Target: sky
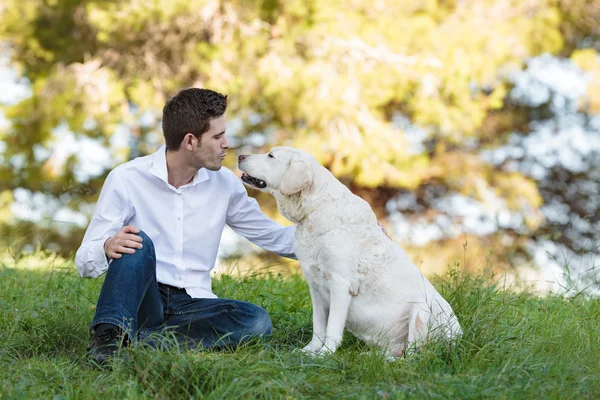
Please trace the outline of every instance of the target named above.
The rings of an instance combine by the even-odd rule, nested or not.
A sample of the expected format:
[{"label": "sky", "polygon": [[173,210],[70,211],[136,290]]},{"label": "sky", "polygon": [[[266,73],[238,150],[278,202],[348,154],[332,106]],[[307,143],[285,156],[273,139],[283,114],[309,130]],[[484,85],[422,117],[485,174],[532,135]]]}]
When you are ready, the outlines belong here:
[{"label": "sky", "polygon": [[[16,72],[7,66],[8,57],[6,56],[0,56],[0,104],[13,104],[28,96],[29,92],[29,88],[25,81],[19,82]],[[8,126],[8,122],[2,112],[0,110],[0,128]]]}]

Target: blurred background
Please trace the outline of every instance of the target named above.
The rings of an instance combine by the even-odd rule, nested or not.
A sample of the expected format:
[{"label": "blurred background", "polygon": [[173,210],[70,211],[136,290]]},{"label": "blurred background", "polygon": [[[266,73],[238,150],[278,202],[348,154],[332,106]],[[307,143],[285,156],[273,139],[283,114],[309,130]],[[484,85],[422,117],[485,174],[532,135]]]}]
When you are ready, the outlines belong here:
[{"label": "blurred background", "polygon": [[[71,257],[79,245],[107,173],[118,164],[155,151],[163,142],[160,120],[163,103],[183,87],[206,87],[229,95],[228,132],[233,148],[225,164],[239,174],[234,164],[238,153],[263,152],[274,145],[289,145],[307,150],[355,193],[369,202],[390,236],[407,250],[416,264],[427,274],[442,273],[449,265],[470,270],[485,267],[542,285],[576,280],[584,287],[598,288],[600,204],[600,3],[596,0],[374,0],[370,1],[306,0],[0,0],[0,248],[13,255],[44,251]],[[218,261],[220,269],[297,271],[298,265],[263,252],[226,229]],[[271,197],[251,191],[267,214],[285,224]]]}]

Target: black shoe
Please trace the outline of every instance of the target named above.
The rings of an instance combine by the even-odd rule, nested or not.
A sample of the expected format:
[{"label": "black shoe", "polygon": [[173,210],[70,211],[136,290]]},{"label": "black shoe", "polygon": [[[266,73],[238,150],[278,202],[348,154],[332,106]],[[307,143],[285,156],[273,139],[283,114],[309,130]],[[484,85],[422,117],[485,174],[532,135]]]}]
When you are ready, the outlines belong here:
[{"label": "black shoe", "polygon": [[102,365],[109,359],[116,354],[120,347],[125,347],[128,345],[128,341],[121,328],[115,325],[105,323],[101,323],[96,326],[93,331],[91,341],[86,349],[88,353],[98,364]]}]

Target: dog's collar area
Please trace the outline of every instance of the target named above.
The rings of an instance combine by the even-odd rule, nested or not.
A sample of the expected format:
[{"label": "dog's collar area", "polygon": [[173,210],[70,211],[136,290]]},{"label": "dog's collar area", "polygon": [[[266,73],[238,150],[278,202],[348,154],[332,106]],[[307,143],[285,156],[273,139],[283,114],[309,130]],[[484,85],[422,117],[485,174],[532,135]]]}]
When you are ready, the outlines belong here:
[{"label": "dog's collar area", "polygon": [[243,182],[260,189],[264,189],[267,186],[265,181],[256,178],[251,176],[244,172],[241,177],[241,178]]}]

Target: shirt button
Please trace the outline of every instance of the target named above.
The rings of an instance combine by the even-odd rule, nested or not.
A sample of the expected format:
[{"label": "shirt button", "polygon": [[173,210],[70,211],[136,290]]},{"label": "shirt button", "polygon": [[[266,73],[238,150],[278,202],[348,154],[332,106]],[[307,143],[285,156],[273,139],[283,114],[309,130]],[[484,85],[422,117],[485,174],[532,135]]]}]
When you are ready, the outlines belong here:
[{"label": "shirt button", "polygon": [[181,219],[181,217],[177,217],[177,220],[180,221]]},{"label": "shirt button", "polygon": [[182,281],[180,280],[182,280],[182,276],[178,276],[177,279],[178,280]]}]

